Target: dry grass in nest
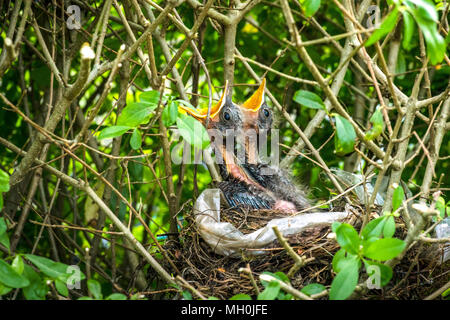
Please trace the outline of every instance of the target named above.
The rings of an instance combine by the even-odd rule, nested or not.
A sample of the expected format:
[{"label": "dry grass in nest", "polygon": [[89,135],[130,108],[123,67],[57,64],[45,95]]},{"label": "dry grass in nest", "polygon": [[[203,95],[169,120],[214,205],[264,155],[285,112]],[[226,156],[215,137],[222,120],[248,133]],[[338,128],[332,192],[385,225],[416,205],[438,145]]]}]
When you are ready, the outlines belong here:
[{"label": "dry grass in nest", "polygon": [[[264,271],[274,272],[281,271],[287,274],[294,262],[277,241],[268,246],[266,255],[256,256],[250,256],[243,253],[241,258],[226,257],[215,254],[212,250],[202,239],[197,232],[192,211],[185,213],[186,225],[181,231],[180,236],[182,244],[167,242],[165,247],[185,279],[205,296],[214,296],[221,299],[228,299],[237,293],[244,293],[255,297],[255,291],[247,274],[237,271],[241,268],[245,268],[248,264],[256,279]],[[429,244],[419,244],[409,251],[399,264],[394,268],[394,275],[390,283],[381,290],[370,290],[356,298],[363,299],[422,299],[441,287],[450,279],[449,261],[443,265],[438,265],[439,254]],[[312,283],[319,283],[329,287],[335,275],[332,270],[332,263],[333,255],[340,249],[334,238],[326,237],[331,231],[330,225],[323,225],[306,230],[300,234],[287,237],[290,244],[296,252],[306,258],[313,258],[295,274],[291,281],[293,286],[300,289],[305,286]],[[231,223],[244,233],[250,233],[262,227],[272,219],[282,217],[279,212],[261,211],[238,211],[230,209],[223,209],[221,217],[222,221],[226,221]],[[398,217],[395,237],[403,239],[407,236],[403,221]],[[349,222],[355,226],[356,230],[360,230],[361,222],[359,218]],[[168,263],[163,262],[166,269],[173,271]],[[365,280],[365,273],[361,272],[360,281]],[[438,254],[430,255],[430,251]]]}]

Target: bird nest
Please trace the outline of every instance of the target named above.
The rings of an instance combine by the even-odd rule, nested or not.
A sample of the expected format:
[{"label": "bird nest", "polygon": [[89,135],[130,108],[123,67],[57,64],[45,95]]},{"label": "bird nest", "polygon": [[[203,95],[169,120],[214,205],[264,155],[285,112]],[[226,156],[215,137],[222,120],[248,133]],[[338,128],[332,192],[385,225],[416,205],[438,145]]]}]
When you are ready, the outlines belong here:
[{"label": "bird nest", "polygon": [[[268,271],[273,272],[283,271],[286,275],[294,265],[294,261],[279,242],[275,241],[265,248],[266,254],[257,256],[249,255],[247,250],[239,257],[233,257],[218,255],[211,248],[200,236],[195,221],[195,217],[192,210],[188,209],[185,213],[184,226],[180,233],[180,242],[168,240],[164,246],[182,277],[205,296],[212,296],[222,299],[228,299],[234,295],[240,293],[248,294],[255,297],[255,289],[252,284],[249,275],[239,269],[249,267],[256,280],[261,273]],[[439,251],[435,245],[422,243],[414,246],[394,269],[394,275],[389,284],[380,290],[373,289],[353,297],[361,299],[422,299],[441,287],[450,279],[449,261],[443,265],[439,263],[442,253],[442,244]],[[291,277],[291,284],[296,288],[301,288],[312,283],[319,283],[329,288],[335,275],[332,269],[332,260],[335,253],[339,250],[339,246],[334,237],[330,236],[331,228],[329,224],[306,229],[301,233],[286,237],[291,247],[308,262]],[[255,211],[227,209],[222,208],[221,219],[234,225],[243,233],[250,233],[264,226],[269,220],[283,216],[280,212],[272,211]],[[361,224],[362,208],[355,208],[360,214],[352,214],[347,221],[359,231]],[[396,218],[397,228],[395,236],[402,239],[406,237],[405,225],[401,218]],[[162,263],[166,269],[176,273],[172,266],[165,259]],[[364,280],[364,273],[361,273],[360,281]],[[263,289],[258,280],[259,290]],[[152,277],[157,276],[151,271]]]}]

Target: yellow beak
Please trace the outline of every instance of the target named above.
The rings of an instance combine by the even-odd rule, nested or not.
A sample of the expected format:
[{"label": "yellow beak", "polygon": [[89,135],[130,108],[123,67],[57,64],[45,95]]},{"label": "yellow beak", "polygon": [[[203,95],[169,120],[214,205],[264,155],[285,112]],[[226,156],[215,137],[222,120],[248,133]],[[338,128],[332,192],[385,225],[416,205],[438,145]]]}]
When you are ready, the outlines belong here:
[{"label": "yellow beak", "polygon": [[[192,116],[200,120],[204,120],[207,116],[208,108],[194,109],[180,104],[179,107],[180,108]],[[210,118],[214,118],[220,111],[224,105],[226,100],[225,96],[228,91],[228,81],[226,81],[224,89],[220,99],[217,104],[211,107],[210,116]]]},{"label": "yellow beak", "polygon": [[254,112],[257,112],[261,107],[264,101],[266,79],[264,78],[261,82],[260,86],[259,87],[248,100],[243,103],[242,107],[247,110]]}]

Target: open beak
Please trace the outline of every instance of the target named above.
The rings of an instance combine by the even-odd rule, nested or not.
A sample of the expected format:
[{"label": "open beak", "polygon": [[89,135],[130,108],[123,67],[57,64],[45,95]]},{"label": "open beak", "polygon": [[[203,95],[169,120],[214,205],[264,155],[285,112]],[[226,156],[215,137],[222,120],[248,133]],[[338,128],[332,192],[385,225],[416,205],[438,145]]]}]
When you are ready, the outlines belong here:
[{"label": "open beak", "polygon": [[[204,123],[205,122],[207,117],[208,110],[207,106],[206,108],[196,109],[180,104],[179,108],[186,112],[198,120],[199,120]],[[215,105],[211,107],[210,114],[210,119],[214,119],[217,116],[224,105],[226,101],[226,96],[229,88],[228,87],[228,81],[226,81],[224,90],[219,101]]]},{"label": "open beak", "polygon": [[258,112],[262,105],[264,101],[266,79],[264,78],[261,82],[260,86],[259,87],[248,100],[243,103],[241,107],[245,110],[249,112],[254,112],[254,113]]},{"label": "open beak", "polygon": [[241,109],[244,117],[244,121],[243,128],[246,134],[244,134],[245,144],[245,148],[247,156],[248,163],[253,164],[257,164],[257,141],[258,139],[254,136],[259,134],[259,128],[258,123],[259,111],[264,102],[266,79],[264,78],[261,83],[257,90],[254,92],[252,96],[241,105]]}]

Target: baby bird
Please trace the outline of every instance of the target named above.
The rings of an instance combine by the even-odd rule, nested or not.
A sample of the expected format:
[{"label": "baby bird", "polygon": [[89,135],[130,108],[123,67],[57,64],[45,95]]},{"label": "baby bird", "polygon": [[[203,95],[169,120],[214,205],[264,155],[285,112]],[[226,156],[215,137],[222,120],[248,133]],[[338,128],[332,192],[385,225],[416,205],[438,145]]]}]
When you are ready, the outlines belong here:
[{"label": "baby bird", "polygon": [[[246,160],[242,166],[249,176],[256,181],[260,185],[274,194],[278,200],[273,209],[288,212],[294,212],[306,209],[311,206],[305,194],[293,181],[289,173],[276,166],[262,163],[258,156],[257,140],[245,138]],[[273,115],[272,111],[265,102],[265,89],[266,81],[264,78],[259,87],[248,100],[240,106],[243,116],[243,124],[244,136],[252,136],[252,132],[256,132],[256,137],[260,138],[266,136],[272,128],[273,120]]]},{"label": "baby bird", "polygon": [[[220,173],[223,179],[218,185],[228,203],[232,207],[244,207],[250,209],[271,209],[288,213],[293,213],[311,207],[302,190],[295,185],[289,175],[281,169],[261,162],[258,156],[258,137],[269,132],[272,126],[273,113],[264,101],[265,78],[262,83],[255,93],[245,102],[240,106],[232,102],[231,95],[227,82],[219,102],[211,108],[210,119],[207,129],[219,164]],[[206,126],[207,108],[199,110],[189,108],[184,106],[179,106]],[[244,157],[236,157],[236,145],[244,146]]]},{"label": "baby bird", "polygon": [[[232,102],[228,82],[226,82],[224,90],[220,99],[216,105],[212,106],[210,113],[210,118],[207,128],[210,139],[216,155],[216,158],[223,181],[218,184],[226,200],[231,207],[244,207],[254,209],[270,209],[275,202],[274,197],[271,197],[264,188],[259,185],[254,179],[250,178],[236,157],[236,148],[237,142],[242,134],[243,120],[243,116],[240,108]],[[180,104],[180,108],[201,122],[206,126],[207,108],[196,110]]]}]

